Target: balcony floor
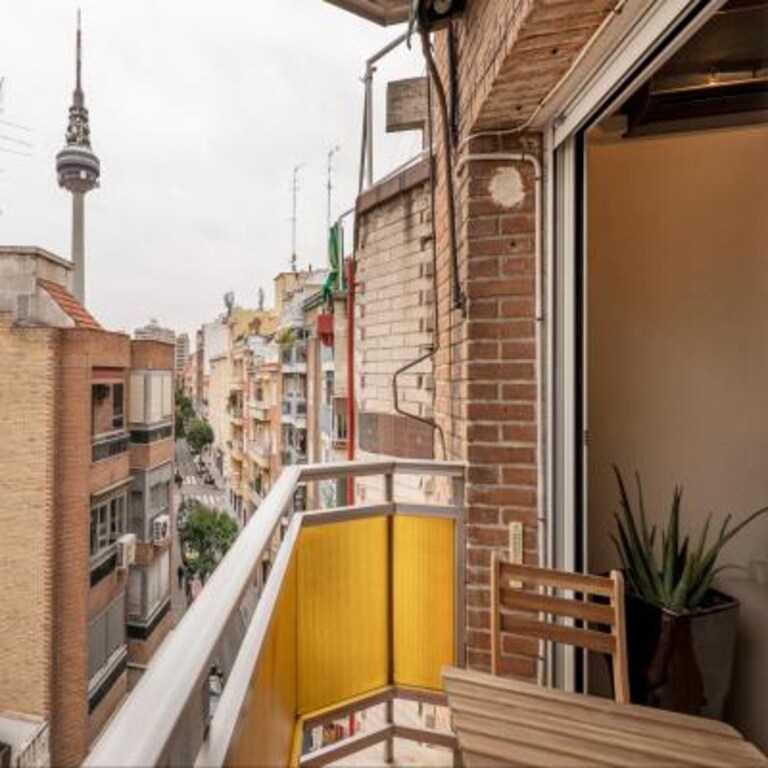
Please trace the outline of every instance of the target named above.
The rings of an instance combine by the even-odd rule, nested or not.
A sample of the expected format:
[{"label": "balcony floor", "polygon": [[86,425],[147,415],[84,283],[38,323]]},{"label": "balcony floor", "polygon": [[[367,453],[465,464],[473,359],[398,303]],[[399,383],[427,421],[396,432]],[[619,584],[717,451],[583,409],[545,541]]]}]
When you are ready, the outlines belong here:
[{"label": "balcony floor", "polygon": [[[452,751],[444,748],[421,744],[407,740],[396,738],[394,742],[394,765],[407,766],[454,766],[454,756]],[[381,766],[385,764],[385,744],[378,744],[330,764],[336,766]],[[418,706],[415,702],[397,701],[394,706],[395,721],[414,728],[424,728],[424,718],[418,714]],[[385,707],[379,706],[370,710],[364,717],[363,728],[368,729],[378,728],[385,724]],[[449,716],[447,710],[443,708],[446,723]]]}]

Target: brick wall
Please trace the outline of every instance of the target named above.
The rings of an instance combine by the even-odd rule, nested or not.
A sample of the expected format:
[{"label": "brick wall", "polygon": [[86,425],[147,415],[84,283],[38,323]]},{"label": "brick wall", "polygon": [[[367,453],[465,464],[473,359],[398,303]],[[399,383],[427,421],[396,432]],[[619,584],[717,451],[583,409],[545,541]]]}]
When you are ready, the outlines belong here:
[{"label": "brick wall", "polygon": [[[55,637],[52,736],[52,763],[58,766],[79,765],[88,748],[93,723],[89,724],[87,693],[88,677],[87,631],[89,615],[90,583],[90,519],[91,495],[99,489],[130,478],[128,453],[91,465],[91,370],[97,367],[129,369],[130,361],[130,340],[125,335],[82,329],[61,330],[56,362],[55,431],[55,556],[54,633]],[[110,693],[99,706],[100,717],[118,702],[121,682]],[[112,599],[125,586],[116,579],[113,583]],[[108,595],[99,595],[100,600],[109,600]]]},{"label": "brick wall", "polygon": [[131,368],[135,370],[152,370],[175,371],[175,348],[173,344],[151,340],[131,340]]},{"label": "brick wall", "polygon": [[174,441],[171,437],[166,439],[156,441],[147,444],[131,443],[130,448],[130,467],[134,470],[146,470],[174,460]]},{"label": "brick wall", "polygon": [[0,522],[2,528],[2,556],[0,560],[0,583],[4,592],[0,604],[0,710],[50,717],[50,697],[53,561],[53,400],[54,383],[53,360],[56,332],[49,329],[15,327],[9,324],[8,315],[0,314],[0,423],[3,438],[0,442]]},{"label": "brick wall", "polygon": [[[467,660],[471,666],[488,669],[490,662],[489,565],[492,549],[508,549],[510,523],[519,522],[524,525],[524,558],[528,563],[537,560],[537,446],[536,402],[537,398],[534,242],[536,223],[533,170],[529,162],[468,161],[467,154],[499,154],[523,151],[541,160],[541,135],[532,132],[469,138],[473,132],[502,130],[525,123],[566,70],[614,4],[608,0],[586,0],[582,3],[548,2],[541,0],[474,0],[454,26],[458,97],[455,105],[458,127],[457,143],[449,149],[443,145],[439,112],[435,109],[436,229],[439,341],[435,367],[435,415],[446,433],[450,457],[468,461]],[[451,283],[453,271],[448,246],[448,190],[442,163],[447,150],[452,155],[458,253],[458,276],[466,301],[465,313],[453,308]],[[444,82],[448,83],[448,33],[436,34],[436,60]],[[509,657],[503,661],[508,671],[529,672],[531,667]]]},{"label": "brick wall", "polygon": [[[397,370],[425,353],[433,343],[433,263],[428,161],[424,161],[403,174],[368,191],[358,201],[360,245],[357,255],[357,292],[355,337],[356,403],[361,425],[379,414],[399,422],[411,421],[395,414],[392,386],[393,376]],[[399,377],[399,398],[401,407],[423,418],[431,418],[433,414],[433,365],[428,359]],[[361,432],[360,448],[371,453],[407,454],[410,443],[403,440],[380,441],[385,431],[374,429]],[[402,437],[407,427],[401,424],[401,430],[393,433]]]}]

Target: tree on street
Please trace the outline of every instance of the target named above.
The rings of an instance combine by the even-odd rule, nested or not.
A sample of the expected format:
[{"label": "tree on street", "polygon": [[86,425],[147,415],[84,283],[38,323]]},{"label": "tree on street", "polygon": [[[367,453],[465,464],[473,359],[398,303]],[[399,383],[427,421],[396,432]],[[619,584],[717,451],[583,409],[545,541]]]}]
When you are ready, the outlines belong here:
[{"label": "tree on street", "polygon": [[194,409],[191,401],[181,388],[177,388],[175,395],[175,425],[176,437],[180,438],[185,436],[188,424],[191,422],[195,415]]},{"label": "tree on street", "polygon": [[187,441],[192,450],[199,453],[204,447],[214,442],[214,434],[210,425],[204,421],[199,419],[195,419],[187,426],[186,433]]},{"label": "tree on street", "polygon": [[238,527],[231,517],[225,513],[189,499],[186,506],[189,512],[185,519],[181,534],[187,569],[189,575],[199,575],[203,582],[211,574],[237,537]]}]

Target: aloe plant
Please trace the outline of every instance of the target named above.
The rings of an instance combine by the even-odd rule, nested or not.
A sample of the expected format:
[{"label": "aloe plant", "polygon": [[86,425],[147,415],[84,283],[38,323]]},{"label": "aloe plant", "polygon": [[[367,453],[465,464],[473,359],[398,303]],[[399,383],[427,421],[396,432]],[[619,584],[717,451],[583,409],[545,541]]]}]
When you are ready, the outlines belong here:
[{"label": "aloe plant", "polygon": [[640,474],[635,473],[637,492],[637,508],[633,508],[620,469],[614,465],[620,496],[620,513],[614,513],[618,527],[618,536],[611,535],[623,565],[628,586],[632,593],[643,600],[676,614],[692,613],[700,608],[708,593],[715,577],[725,566],[717,566],[717,560],[723,548],[732,538],[753,521],[768,511],[768,506],[758,509],[736,525],[731,524],[732,514],[726,516],[713,543],[708,545],[711,517],[710,513],[694,547],[688,535],[680,541],[680,516],[683,487],[675,487],[666,528],[661,530],[659,549],[656,524],[649,528],[646,516]]}]

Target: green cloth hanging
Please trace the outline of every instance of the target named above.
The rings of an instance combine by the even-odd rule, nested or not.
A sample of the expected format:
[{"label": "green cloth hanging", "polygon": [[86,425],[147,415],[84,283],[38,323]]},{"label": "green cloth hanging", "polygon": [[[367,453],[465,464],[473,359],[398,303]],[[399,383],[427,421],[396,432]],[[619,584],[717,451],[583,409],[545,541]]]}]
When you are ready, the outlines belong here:
[{"label": "green cloth hanging", "polygon": [[332,301],[333,292],[344,287],[344,277],[341,268],[342,261],[343,233],[340,223],[336,223],[331,228],[329,232],[328,251],[330,270],[329,274],[324,283],[322,290],[323,299],[327,304]]}]

